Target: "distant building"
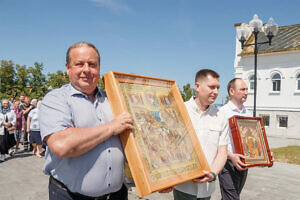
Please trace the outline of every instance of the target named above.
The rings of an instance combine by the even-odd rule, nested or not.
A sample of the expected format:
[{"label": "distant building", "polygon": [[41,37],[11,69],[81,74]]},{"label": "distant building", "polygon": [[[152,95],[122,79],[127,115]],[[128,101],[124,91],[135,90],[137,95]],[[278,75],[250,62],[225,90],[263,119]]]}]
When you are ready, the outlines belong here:
[{"label": "distant building", "polygon": [[[257,116],[263,117],[265,124],[267,135],[288,138],[293,138],[300,139],[300,24],[285,26],[279,27],[279,31],[272,41],[272,45],[266,44],[260,45],[258,49],[259,51],[257,61]],[[241,43],[236,39],[236,52],[234,66],[235,72],[235,76],[243,79],[248,85],[249,89],[249,93],[247,101],[245,104],[246,108],[252,112],[253,108],[254,70],[254,46],[245,47],[241,50]],[[259,33],[258,38],[258,42],[267,41],[267,37],[263,33]],[[245,44],[254,43],[254,36],[251,35]],[[236,28],[241,24],[236,24]]]}]

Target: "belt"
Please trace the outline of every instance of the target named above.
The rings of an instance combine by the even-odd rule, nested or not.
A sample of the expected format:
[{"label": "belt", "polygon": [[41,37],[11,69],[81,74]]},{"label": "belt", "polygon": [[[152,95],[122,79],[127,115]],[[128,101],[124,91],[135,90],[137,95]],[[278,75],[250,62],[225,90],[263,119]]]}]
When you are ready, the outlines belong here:
[{"label": "belt", "polygon": [[55,179],[54,177],[50,176],[50,183],[57,186],[58,187],[67,192],[72,196],[79,197],[80,199],[89,200],[107,200],[111,199],[111,197],[112,195],[117,193],[121,191],[122,188],[118,191],[114,193],[106,194],[102,196],[96,197],[92,197],[88,196],[78,193],[71,192],[63,183]]}]

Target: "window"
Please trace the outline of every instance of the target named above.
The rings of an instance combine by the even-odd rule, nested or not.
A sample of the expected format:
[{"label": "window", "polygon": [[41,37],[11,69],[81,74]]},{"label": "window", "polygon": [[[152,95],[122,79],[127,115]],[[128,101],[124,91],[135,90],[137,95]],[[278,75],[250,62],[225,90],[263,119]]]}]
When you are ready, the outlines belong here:
[{"label": "window", "polygon": [[273,85],[272,90],[275,91],[280,91],[281,79],[281,77],[279,73],[275,73],[277,74],[273,75],[272,80],[272,87]]},{"label": "window", "polygon": [[300,90],[300,74],[298,74],[297,77],[297,90]]},{"label": "window", "polygon": [[252,75],[249,80],[250,85],[249,86],[250,90],[254,90],[254,75]]},{"label": "window", "polygon": [[269,126],[270,120],[270,116],[268,115],[260,114],[260,117],[262,117],[264,125],[265,126]]},{"label": "window", "polygon": [[277,116],[278,122],[278,127],[283,127],[287,128],[288,126],[288,117],[286,116]]}]

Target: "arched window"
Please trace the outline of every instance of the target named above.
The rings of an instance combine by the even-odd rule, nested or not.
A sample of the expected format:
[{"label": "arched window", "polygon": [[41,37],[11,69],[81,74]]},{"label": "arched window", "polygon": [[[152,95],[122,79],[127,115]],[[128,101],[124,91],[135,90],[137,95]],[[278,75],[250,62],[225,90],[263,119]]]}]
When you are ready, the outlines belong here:
[{"label": "arched window", "polygon": [[249,86],[250,90],[254,90],[254,75],[252,75],[249,80]]},{"label": "arched window", "polygon": [[272,86],[273,91],[280,91],[281,83],[281,77],[279,73],[277,73],[273,75],[272,80],[272,85],[273,87]]},{"label": "arched window", "polygon": [[272,80],[273,87],[273,91],[280,91],[281,78],[280,74],[277,73],[273,75]]},{"label": "arched window", "polygon": [[300,90],[300,72],[297,76],[297,90]]}]

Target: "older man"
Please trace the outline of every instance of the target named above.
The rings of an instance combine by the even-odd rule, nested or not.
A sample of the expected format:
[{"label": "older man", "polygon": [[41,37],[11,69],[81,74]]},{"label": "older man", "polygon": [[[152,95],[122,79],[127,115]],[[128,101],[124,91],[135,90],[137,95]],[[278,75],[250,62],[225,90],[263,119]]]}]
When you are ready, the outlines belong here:
[{"label": "older man", "polygon": [[[228,147],[228,158],[224,168],[219,175],[220,188],[223,200],[240,200],[240,194],[245,183],[247,175],[247,169],[245,164],[240,160],[244,158],[243,155],[235,153],[234,146],[231,133],[230,131],[230,141]],[[251,113],[247,110],[245,108],[243,104],[247,99],[248,92],[248,88],[246,84],[242,79],[238,78],[233,78],[228,84],[227,89],[230,100],[228,103],[221,108],[221,111],[225,113],[228,119],[234,115],[247,116],[251,116]]]},{"label": "older man", "polygon": [[68,49],[66,57],[66,67],[68,76],[71,83],[64,86],[58,89],[53,90],[44,97],[40,112],[40,126],[42,138],[47,143],[46,162],[44,168],[44,172],[50,176],[49,183],[49,200],[90,199],[102,199],[123,200],[127,199],[127,190],[123,183],[124,179],[124,173],[123,169],[124,161],[124,156],[119,136],[124,131],[133,129],[133,122],[131,116],[127,113],[123,113],[114,119],[105,92],[97,88],[97,84],[100,77],[100,56],[95,46],[86,42],[79,42],[74,44]]},{"label": "older man", "polygon": [[25,125],[23,135],[22,137],[24,150],[25,151],[31,150],[28,140],[28,132],[26,132],[27,128],[27,123],[26,123],[29,113],[33,108],[34,110],[34,106],[30,103],[30,98],[29,96],[25,96],[24,99],[24,103],[22,103],[20,104],[20,108],[23,112],[24,117],[25,121]]},{"label": "older man", "polygon": [[211,168],[211,172],[204,171],[205,175],[203,177],[175,186],[174,193],[174,200],[208,200],[215,189],[215,181],[218,174],[223,168],[227,158],[228,131],[228,123],[225,115],[218,110],[213,104],[217,98],[220,85],[219,80],[219,76],[215,71],[208,69],[204,69],[197,72],[195,79],[196,98],[192,97],[189,101],[185,102],[186,107],[194,127],[207,160]]},{"label": "older man", "polygon": [[24,117],[23,112],[20,108],[20,101],[18,100],[17,99],[14,103],[14,107],[13,109],[15,113],[16,117],[16,123],[15,128],[16,126],[15,134],[16,144],[15,153],[18,152],[19,144],[24,131],[25,125],[25,121]]}]

